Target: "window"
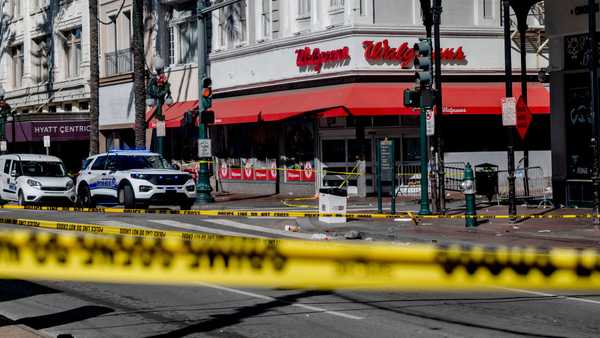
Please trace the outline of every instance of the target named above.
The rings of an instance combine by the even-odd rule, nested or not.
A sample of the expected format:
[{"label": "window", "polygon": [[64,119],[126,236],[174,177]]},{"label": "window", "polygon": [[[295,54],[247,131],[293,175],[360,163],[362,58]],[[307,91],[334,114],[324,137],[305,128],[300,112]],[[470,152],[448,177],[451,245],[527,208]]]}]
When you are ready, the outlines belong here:
[{"label": "window", "polygon": [[21,1],[23,0],[13,0],[11,3],[11,13],[14,18],[21,18]]},{"label": "window", "polygon": [[493,19],[493,4],[494,0],[482,0],[483,14],[483,18],[486,19]]},{"label": "window", "polygon": [[78,77],[80,74],[81,52],[81,28],[77,28],[63,33],[65,39],[63,43],[64,52],[65,56],[65,77],[66,79]]},{"label": "window", "polygon": [[13,88],[17,89],[22,87],[22,78],[24,71],[24,62],[23,45],[19,45],[12,48],[11,53],[12,64],[13,68],[12,75],[12,82]]},{"label": "window", "polygon": [[197,25],[195,21],[187,21],[177,25],[178,32],[179,46],[179,54],[178,63],[180,64],[197,63],[197,32],[196,27]]},{"label": "window", "polygon": [[4,173],[9,174],[10,174],[10,169],[12,161],[7,159],[5,162],[4,171]]},{"label": "window", "polygon": [[330,10],[344,10],[345,0],[330,0]]},{"label": "window", "polygon": [[93,164],[91,169],[94,170],[105,170],[106,156],[104,155],[102,156],[97,157]]},{"label": "window", "polygon": [[32,46],[32,67],[34,79],[35,83],[45,83],[48,79],[48,37],[41,37],[43,38],[34,39]]},{"label": "window", "polygon": [[311,0],[298,0],[298,17],[302,18],[305,17],[310,17],[311,5]]},{"label": "window", "polygon": [[263,38],[267,38],[271,36],[271,30],[272,32],[271,23],[271,0],[262,0],[262,12],[261,16],[262,36]]},{"label": "window", "polygon": [[123,43],[123,47],[126,49],[130,49],[131,47],[132,31],[132,23],[131,12],[129,11],[124,11],[123,14],[123,19],[121,22],[122,26],[123,40],[122,38]]},{"label": "window", "polygon": [[219,38],[218,44],[220,47],[224,47],[226,43],[226,31],[227,33],[226,24],[225,10],[226,9],[223,8],[219,9]]},{"label": "window", "polygon": [[168,49],[169,47],[168,61],[169,65],[172,65],[176,63],[175,60],[175,32],[174,27],[170,26],[168,29]]}]

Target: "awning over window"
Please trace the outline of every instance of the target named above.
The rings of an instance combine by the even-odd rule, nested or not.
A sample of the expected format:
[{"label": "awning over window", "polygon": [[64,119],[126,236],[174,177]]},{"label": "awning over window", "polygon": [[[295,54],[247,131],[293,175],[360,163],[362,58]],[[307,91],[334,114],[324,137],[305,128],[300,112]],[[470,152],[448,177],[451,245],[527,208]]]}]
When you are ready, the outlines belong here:
[{"label": "awning over window", "polygon": [[[268,122],[282,120],[309,113],[325,117],[356,116],[413,115],[419,114],[416,110],[403,106],[403,91],[414,86],[410,83],[355,83],[296,90],[282,91],[266,94],[242,96],[232,98],[214,99],[212,108],[215,112],[216,124],[254,123],[260,120]],[[445,83],[443,89],[444,115],[501,115],[501,100],[505,95],[504,83]],[[549,92],[542,84],[528,83],[528,97],[530,110],[535,114],[549,114]],[[167,127],[180,127],[184,112],[197,109],[197,101],[186,101],[164,108]],[[513,91],[515,97],[520,96],[520,86],[515,84]]]},{"label": "awning over window", "polygon": [[[443,114],[448,115],[498,115],[502,114],[501,100],[505,95],[505,83],[450,83],[443,86]],[[527,91],[528,95],[528,106],[533,114],[550,114],[550,98],[549,91],[542,83],[528,83]],[[521,85],[515,83],[513,86],[513,97],[518,98],[521,94]]]}]

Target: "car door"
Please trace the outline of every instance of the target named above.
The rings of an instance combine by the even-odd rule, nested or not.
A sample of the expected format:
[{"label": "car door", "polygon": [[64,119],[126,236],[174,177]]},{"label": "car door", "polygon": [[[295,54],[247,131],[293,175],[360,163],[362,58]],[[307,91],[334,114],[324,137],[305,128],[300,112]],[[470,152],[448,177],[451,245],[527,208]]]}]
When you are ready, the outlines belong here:
[{"label": "car door", "polygon": [[16,170],[16,166],[18,162],[14,160],[6,160],[5,165],[4,172],[6,177],[5,180],[6,184],[3,189],[3,191],[6,195],[7,199],[12,200],[17,200],[17,185],[16,181],[17,179]]},{"label": "car door", "polygon": [[108,154],[106,163],[105,167],[107,172],[102,178],[104,185],[107,189],[107,193],[112,197],[117,198],[118,196],[118,181],[116,176],[118,168],[118,154]]},{"label": "car door", "polygon": [[14,200],[16,195],[16,189],[10,189],[10,176],[11,170],[12,160],[7,158],[3,161],[2,172],[0,173],[1,179],[2,194],[2,198],[6,200]]},{"label": "car door", "polygon": [[88,176],[88,183],[90,190],[92,196],[110,196],[111,194],[110,190],[107,186],[106,177],[108,174],[108,170],[106,169],[106,165],[107,155],[99,155],[94,161],[89,169],[87,169],[85,174]]}]

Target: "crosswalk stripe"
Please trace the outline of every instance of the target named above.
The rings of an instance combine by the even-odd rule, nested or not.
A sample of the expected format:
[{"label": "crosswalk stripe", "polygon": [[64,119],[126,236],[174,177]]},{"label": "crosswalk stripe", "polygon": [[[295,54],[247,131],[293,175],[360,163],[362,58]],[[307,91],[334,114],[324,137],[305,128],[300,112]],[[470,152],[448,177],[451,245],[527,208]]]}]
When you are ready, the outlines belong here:
[{"label": "crosswalk stripe", "polygon": [[215,234],[225,236],[238,236],[259,238],[262,236],[257,236],[245,233],[240,232],[236,232],[224,230],[193,224],[172,220],[150,220],[150,222],[171,227],[202,232]]},{"label": "crosswalk stripe", "polygon": [[241,229],[272,234],[282,236],[303,239],[312,239],[312,234],[297,233],[291,232],[275,229],[264,227],[252,225],[230,220],[224,219],[204,219],[203,221],[225,226]]}]

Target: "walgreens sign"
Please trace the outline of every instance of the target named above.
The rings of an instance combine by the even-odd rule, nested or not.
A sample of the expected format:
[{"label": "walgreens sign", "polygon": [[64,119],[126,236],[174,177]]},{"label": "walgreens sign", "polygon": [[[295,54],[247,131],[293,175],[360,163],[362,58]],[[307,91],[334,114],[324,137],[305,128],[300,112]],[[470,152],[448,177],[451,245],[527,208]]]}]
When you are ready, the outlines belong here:
[{"label": "walgreens sign", "polygon": [[[373,64],[381,63],[398,64],[403,68],[409,68],[413,67],[416,54],[412,47],[408,42],[404,42],[396,47],[390,45],[389,41],[386,38],[385,40],[376,42],[371,40],[363,41],[364,55],[366,60]],[[441,59],[443,63],[460,62],[466,62],[466,56],[461,45],[459,48],[441,48]],[[434,52],[433,58],[436,57]]]},{"label": "walgreens sign", "polygon": [[350,54],[348,46],[343,48],[329,51],[322,51],[318,48],[311,49],[309,46],[295,51],[296,55],[296,66],[303,68],[310,68],[319,73],[321,72],[323,66],[332,66],[344,64],[346,61],[350,60]]}]

